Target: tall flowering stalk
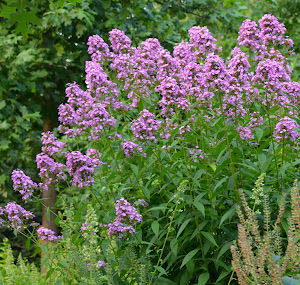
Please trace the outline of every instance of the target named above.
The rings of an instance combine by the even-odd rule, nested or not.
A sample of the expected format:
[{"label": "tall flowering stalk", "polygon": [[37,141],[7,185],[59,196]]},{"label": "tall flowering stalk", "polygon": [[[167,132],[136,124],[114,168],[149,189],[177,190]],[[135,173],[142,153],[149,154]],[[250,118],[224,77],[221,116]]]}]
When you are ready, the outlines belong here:
[{"label": "tall flowering stalk", "polygon": [[[238,278],[239,284],[270,284],[282,284],[282,278],[288,274],[287,272],[295,272],[299,271],[300,262],[299,264],[300,245],[299,241],[300,227],[299,223],[300,217],[300,211],[299,209],[300,201],[298,181],[296,180],[291,191],[291,215],[288,222],[287,245],[284,253],[281,245],[279,225],[283,216],[285,208],[285,199],[283,196],[275,224],[271,227],[270,221],[271,216],[267,194],[262,192],[262,176],[254,189],[255,203],[252,211],[246,200],[244,193],[240,191],[242,205],[244,212],[238,206],[237,211],[239,216],[240,222],[238,226],[238,242],[231,246],[232,258],[232,266]],[[259,223],[256,217],[254,210],[257,201],[262,202],[264,210],[264,231],[260,233],[259,228]],[[258,196],[264,199],[260,201]]]}]

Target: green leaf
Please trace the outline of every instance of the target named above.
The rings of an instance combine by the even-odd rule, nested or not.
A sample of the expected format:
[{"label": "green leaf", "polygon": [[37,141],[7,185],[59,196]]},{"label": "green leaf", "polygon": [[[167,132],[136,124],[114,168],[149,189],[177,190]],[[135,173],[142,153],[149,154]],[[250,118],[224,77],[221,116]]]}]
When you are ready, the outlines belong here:
[{"label": "green leaf", "polygon": [[167,206],[158,206],[150,208],[151,211],[164,210],[168,209],[167,208]]},{"label": "green leaf", "polygon": [[172,239],[170,243],[170,247],[172,252],[175,256],[177,256],[178,250],[178,243],[177,239]]},{"label": "green leaf", "polygon": [[159,267],[158,265],[157,270],[161,273],[160,276],[163,275],[168,275],[164,268],[163,269],[160,265]]},{"label": "green leaf", "polygon": [[151,227],[155,235],[157,236],[159,232],[159,226],[160,228],[158,221],[153,221],[151,225]]},{"label": "green leaf", "polygon": [[10,128],[10,124],[5,121],[1,122],[0,123],[0,128],[1,130],[5,130]]},{"label": "green leaf", "polygon": [[48,247],[44,245],[40,245],[41,250],[46,253],[48,254],[49,253],[48,248]]},{"label": "green leaf", "polygon": [[58,265],[65,268],[68,268],[68,265],[66,261],[63,260],[59,262]]},{"label": "green leaf", "polygon": [[205,216],[205,208],[203,204],[199,201],[195,201],[194,204],[195,206],[200,212],[203,216],[204,218]]},{"label": "green leaf", "polygon": [[218,247],[218,246],[214,238],[211,234],[207,232],[201,231],[201,234],[209,241],[217,247]]},{"label": "green leaf", "polygon": [[216,283],[217,285],[219,281],[220,281],[229,274],[232,272],[228,271],[222,271],[222,272],[216,281]]},{"label": "green leaf", "polygon": [[50,209],[48,206],[46,209],[46,218],[49,223],[50,221],[50,213],[51,215]]},{"label": "green leaf", "polygon": [[232,242],[233,241],[229,242],[224,245],[223,245],[218,254],[217,259],[218,260],[226,251],[230,249],[230,246],[234,243]]},{"label": "green leaf", "polygon": [[31,241],[31,239],[29,238],[27,238],[25,244],[27,252],[28,250],[29,252]]},{"label": "green leaf", "polygon": [[150,198],[150,192],[148,188],[144,186],[141,186],[143,192],[145,196],[149,201]]},{"label": "green leaf", "polygon": [[182,232],[191,220],[192,219],[189,219],[185,221],[180,227],[178,231],[176,239],[177,238],[178,238]]},{"label": "green leaf", "polygon": [[232,218],[235,212],[235,207],[233,207],[227,211],[221,218],[220,220],[219,227],[219,229],[224,222],[225,221],[228,219]]},{"label": "green leaf", "polygon": [[209,279],[209,273],[208,272],[200,274],[199,278],[198,279],[198,285],[205,285]]},{"label": "green leaf", "polygon": [[264,133],[263,129],[259,128],[256,128],[255,132],[256,132],[257,140],[259,143],[262,137],[263,137],[263,133]]},{"label": "green leaf", "polygon": [[50,268],[47,272],[46,276],[46,280],[49,279],[50,275],[55,271],[55,268],[54,267]]},{"label": "green leaf", "polygon": [[218,181],[213,190],[213,192],[215,192],[217,188],[218,189],[228,178],[229,177],[226,177],[222,178],[222,179]]},{"label": "green leaf", "polygon": [[190,261],[195,255],[199,250],[199,248],[195,249],[191,251],[185,256],[181,265],[180,269]]},{"label": "green leaf", "polygon": [[138,172],[139,174],[138,167],[136,165],[132,164],[130,164],[130,167],[137,178],[139,177]]},{"label": "green leaf", "polygon": [[[226,148],[222,150],[218,156],[217,161],[216,159],[216,164],[220,165],[229,158],[229,153],[228,151],[226,152],[227,149]],[[224,153],[225,151],[225,155]]]},{"label": "green leaf", "polygon": [[216,169],[216,164],[213,163],[209,164],[209,165],[215,173]]},{"label": "green leaf", "polygon": [[4,108],[6,105],[6,104],[5,100],[1,100],[0,103],[0,110]]}]

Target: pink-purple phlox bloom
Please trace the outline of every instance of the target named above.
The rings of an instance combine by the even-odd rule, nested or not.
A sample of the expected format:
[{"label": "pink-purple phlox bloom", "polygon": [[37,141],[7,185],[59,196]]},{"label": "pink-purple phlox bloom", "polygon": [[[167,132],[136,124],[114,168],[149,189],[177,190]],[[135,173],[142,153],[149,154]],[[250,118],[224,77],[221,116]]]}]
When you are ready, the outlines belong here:
[{"label": "pink-purple phlox bloom", "polygon": [[72,185],[79,187],[90,186],[94,183],[93,175],[94,173],[94,168],[98,167],[104,163],[99,160],[100,156],[96,150],[92,149],[87,151],[87,155],[83,155],[80,151],[74,151],[67,154],[67,159],[66,164],[69,170],[69,174],[72,178]]},{"label": "pink-purple phlox bloom", "polygon": [[286,116],[284,118],[280,119],[280,120],[276,125],[274,132],[274,136],[277,141],[279,142],[286,141],[290,141],[295,142],[298,138],[300,135],[300,133],[295,129],[300,127],[299,125],[295,125],[297,124],[290,118]]},{"label": "pink-purple phlox bloom", "polygon": [[61,150],[66,144],[66,143],[58,141],[56,137],[54,136],[52,132],[48,131],[49,132],[44,132],[43,131],[41,140],[43,145],[42,148],[42,152],[50,156],[52,156]]},{"label": "pink-purple phlox bloom", "polygon": [[7,215],[8,224],[7,227],[9,228],[13,228],[18,230],[22,230],[26,228],[27,228],[27,226],[26,221],[31,220],[35,217],[33,213],[29,211],[26,210],[19,205],[15,202],[10,202],[5,206],[4,210],[3,207],[1,211],[2,213]]},{"label": "pink-purple phlox bloom", "polygon": [[63,237],[61,236],[56,236],[55,232],[53,230],[43,227],[39,227],[41,228],[37,229],[37,234],[40,239],[41,237],[41,240],[53,241],[57,241]]},{"label": "pink-purple phlox bloom", "polygon": [[143,148],[137,144],[131,141],[123,140],[125,141],[121,142],[121,148],[124,152],[125,156],[128,158],[133,154],[139,153],[143,153]]},{"label": "pink-purple phlox bloom", "polygon": [[138,119],[132,121],[131,128],[133,132],[134,136],[136,140],[147,140],[156,142],[157,140],[155,137],[155,133],[156,133],[161,124],[161,122],[155,119],[155,115],[148,111],[148,110],[145,109],[139,113],[139,115]]},{"label": "pink-purple phlox bloom", "polygon": [[48,190],[48,186],[53,182],[58,182],[59,180],[60,179],[65,180],[65,176],[63,172],[65,167],[65,165],[61,163],[57,162],[52,158],[46,154],[45,153],[41,153],[36,156],[37,167],[40,169],[39,175],[42,180],[42,182],[41,186],[44,190]]},{"label": "pink-purple phlox bloom", "polygon": [[245,141],[249,140],[254,139],[254,136],[250,128],[240,126],[237,130],[238,130],[241,140]]},{"label": "pink-purple phlox bloom", "polygon": [[26,176],[22,170],[17,169],[12,172],[12,176],[11,176],[13,183],[13,187],[15,191],[17,191],[22,195],[22,199],[25,201],[29,200],[35,190],[37,190],[38,186],[35,182],[33,182],[29,176]]}]

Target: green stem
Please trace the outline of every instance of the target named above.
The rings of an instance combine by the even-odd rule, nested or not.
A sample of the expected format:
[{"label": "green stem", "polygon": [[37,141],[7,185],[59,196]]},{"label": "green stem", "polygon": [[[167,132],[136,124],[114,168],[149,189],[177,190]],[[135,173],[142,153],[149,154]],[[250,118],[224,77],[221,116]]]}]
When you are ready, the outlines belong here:
[{"label": "green stem", "polygon": [[188,160],[186,156],[185,145],[183,141],[182,142],[182,146],[184,154],[185,165],[188,171],[188,181],[190,194],[192,198],[192,207],[195,218],[197,228],[198,236],[201,248],[201,251],[204,257],[204,251],[203,247],[202,240],[199,227],[199,220],[196,209],[195,210],[194,199],[194,194],[192,190],[191,183],[191,173],[190,166],[188,162]]},{"label": "green stem", "polygon": [[270,131],[271,141],[273,153],[275,163],[275,167],[277,176],[277,182],[280,188],[281,185],[279,177],[279,173],[278,166],[277,158],[275,150],[275,146],[274,139],[272,132],[272,129],[270,117],[268,110],[268,106],[267,105],[266,111],[268,119],[269,131]]},{"label": "green stem", "polygon": [[229,280],[227,285],[230,285],[232,280],[233,280],[234,271],[232,268],[232,273]]},{"label": "green stem", "polygon": [[239,201],[239,196],[237,184],[236,177],[235,169],[232,157],[232,154],[231,149],[229,143],[228,129],[225,118],[225,113],[224,113],[222,101],[220,92],[219,94],[218,92],[218,96],[221,110],[223,119],[223,123],[225,131],[226,140],[227,150],[229,154],[230,160],[230,166],[233,177],[234,183],[234,188],[236,199],[236,201]]},{"label": "green stem", "polygon": [[158,267],[161,261],[162,256],[164,251],[165,246],[169,235],[174,218],[175,214],[177,210],[177,208],[179,204],[178,200],[177,200],[175,209],[174,210],[171,218],[170,223],[168,227],[167,234],[163,244],[159,258],[155,267],[155,269],[152,275],[149,285],[151,285],[153,281],[153,279],[157,270]]},{"label": "green stem", "polygon": [[286,142],[285,144],[286,141],[284,139],[283,143],[282,154],[282,166],[284,163],[285,149]]}]

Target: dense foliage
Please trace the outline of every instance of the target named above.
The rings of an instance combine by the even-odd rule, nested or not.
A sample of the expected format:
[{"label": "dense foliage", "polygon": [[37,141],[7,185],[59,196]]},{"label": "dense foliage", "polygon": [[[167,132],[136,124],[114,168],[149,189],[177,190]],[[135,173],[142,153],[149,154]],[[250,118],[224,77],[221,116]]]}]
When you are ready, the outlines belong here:
[{"label": "dense foliage", "polygon": [[[189,41],[183,41],[175,45],[172,53],[163,47],[157,39],[151,37],[135,47],[123,31],[114,28],[109,34],[110,46],[98,34],[88,38],[88,52],[92,59],[85,64],[85,88],[76,82],[70,83],[66,89],[67,102],[58,107],[59,123],[58,131],[63,135],[59,141],[50,131],[42,134],[42,152],[35,157],[41,182],[35,182],[21,170],[14,170],[12,174],[13,186],[26,203],[24,208],[15,202],[8,202],[0,211],[2,227],[14,230],[15,234],[24,234],[29,248],[31,242],[37,243],[37,239],[52,241],[52,246],[39,245],[40,249],[46,253],[41,265],[46,271],[47,282],[70,282],[121,284],[197,284],[213,283],[224,284],[235,279],[232,273],[230,247],[237,238],[237,218],[235,207],[240,201],[239,188],[252,198],[250,221],[254,217],[258,219],[257,228],[262,218],[259,211],[260,198],[270,197],[263,207],[278,211],[280,197],[291,189],[295,180],[299,175],[299,114],[300,84],[292,79],[288,58],[293,52],[293,41],[285,35],[286,29],[274,16],[268,14],[259,19],[259,24],[250,20],[243,21],[236,45],[227,60],[222,59],[221,48],[207,27],[194,26],[188,30]],[[45,192],[54,183],[58,192],[56,223],[59,227],[59,234],[38,225],[30,207],[43,201],[38,198],[39,192]],[[269,229],[270,233],[278,230],[285,237],[297,232],[299,228],[288,222],[289,211],[284,215],[280,209],[280,226]],[[292,258],[286,258],[288,265],[284,274],[290,277],[299,266]],[[295,239],[293,247],[299,251],[299,244]],[[289,243],[283,239],[283,250]],[[271,274],[266,268],[266,275]]]},{"label": "dense foliage", "polygon": [[0,156],[3,158],[0,163],[0,196],[5,198],[12,193],[9,178],[11,171],[17,167],[27,169],[33,177],[37,175],[33,167],[33,156],[38,152],[39,144],[38,137],[43,124],[44,130],[48,130],[57,125],[56,109],[63,99],[63,94],[66,82],[74,81],[81,83],[81,67],[87,59],[85,45],[88,35],[99,34],[107,41],[107,33],[114,28],[119,28],[131,37],[132,41],[137,44],[149,37],[158,38],[163,46],[170,50],[175,43],[187,38],[186,31],[194,25],[207,26],[222,44],[224,55],[228,56],[235,44],[235,40],[239,27],[243,20],[250,16],[257,20],[265,13],[273,13],[277,15],[280,21],[285,23],[289,33],[295,41],[295,48],[296,54],[292,59],[295,81],[299,78],[299,26],[299,18],[300,4],[299,0],[269,1],[222,1],[210,0],[200,1],[196,0],[180,1],[152,1],[146,0],[124,1],[108,0],[104,1],[78,0],[41,1],[37,0],[1,0],[0,5],[0,20],[1,24],[0,37],[0,73],[0,125],[1,137]]},{"label": "dense foliage", "polygon": [[[163,46],[171,50],[173,44],[187,37],[186,32],[192,25],[208,26],[222,43],[226,55],[229,53],[237,33],[237,28],[247,15],[255,14],[258,18],[262,13],[262,7],[258,8],[252,2],[238,3],[228,1],[222,2],[213,0],[199,1],[153,1],[145,0],[123,1],[67,0],[51,1],[29,0],[1,0],[0,5],[0,19],[1,23],[0,38],[0,155],[1,159],[0,164],[0,206],[6,199],[13,200],[19,199],[12,190],[12,184],[10,178],[11,172],[16,168],[21,168],[35,180],[39,176],[35,168],[34,156],[39,152],[40,144],[39,137],[42,129],[46,131],[51,130],[57,125],[57,108],[64,98],[65,83],[75,81],[82,84],[84,79],[80,70],[88,58],[85,44],[90,34],[99,34],[107,40],[107,33],[114,28],[118,28],[126,32],[136,45],[150,36],[159,39]],[[25,248],[23,243],[18,239],[13,242],[13,249],[25,253]],[[55,201],[55,194],[52,190],[46,195],[53,198],[46,201]],[[297,18],[296,9],[289,10],[291,17]],[[0,230],[0,239],[9,234]],[[39,205],[35,212],[41,213]],[[55,228],[52,218],[50,224]],[[45,221],[44,210],[42,215]],[[290,26],[295,30],[296,26]]]}]

